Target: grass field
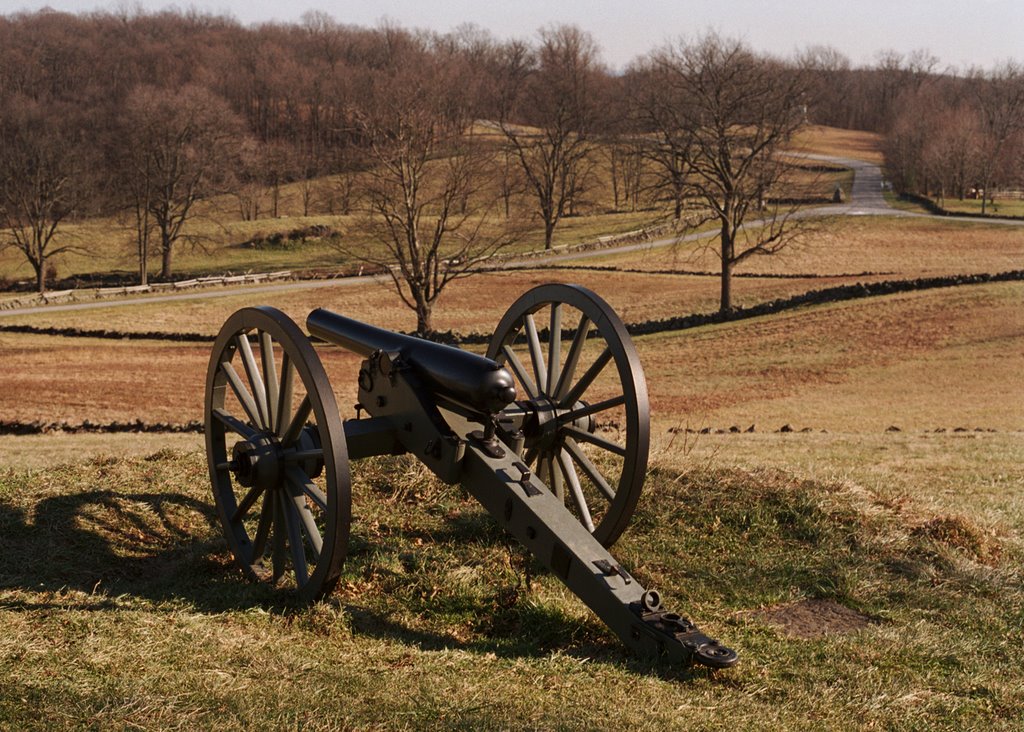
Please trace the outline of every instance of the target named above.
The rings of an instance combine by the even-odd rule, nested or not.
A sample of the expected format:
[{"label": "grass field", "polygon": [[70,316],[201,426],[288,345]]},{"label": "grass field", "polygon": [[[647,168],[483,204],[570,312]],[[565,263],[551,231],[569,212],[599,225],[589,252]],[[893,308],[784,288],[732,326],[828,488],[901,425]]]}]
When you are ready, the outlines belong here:
[{"label": "grass field", "polygon": [[[326,604],[304,609],[240,579],[224,550],[203,487],[205,468],[200,456],[165,452],[141,461],[105,459],[74,467],[0,477],[4,557],[0,609],[6,631],[0,643],[0,721],[17,728],[163,728],[588,729],[849,728],[1013,729],[1024,706],[1016,661],[1021,645],[1020,547],[1005,525],[928,510],[917,495],[872,491],[845,479],[815,480],[772,468],[692,467],[683,472],[655,464],[646,500],[616,553],[635,574],[744,654],[742,664],[729,672],[673,671],[634,660],[548,574],[526,579],[524,558],[460,492],[425,481],[420,470],[401,470],[356,492],[354,537],[342,589]],[[820,623],[778,625],[814,603],[841,603],[858,619],[851,630]],[[1020,496],[1019,448],[997,459]]]},{"label": "grass field", "polygon": [[[798,241],[776,256],[750,258],[736,267],[736,272],[754,274],[856,274],[864,272],[877,272],[900,278],[982,272],[995,272],[1019,269],[1024,261],[1024,228],[923,218],[846,217],[816,221]],[[713,271],[717,270],[717,255],[712,248],[699,242],[685,242],[673,247],[653,249],[645,253],[614,254],[589,260],[595,264],[653,270],[675,269]],[[736,288],[741,291],[746,281],[736,280]]]},{"label": "grass field", "polygon": [[[801,308],[766,317],[636,338],[653,412],[651,469],[634,522],[612,552],[641,582],[662,592],[667,604],[742,654],[731,671],[670,669],[633,658],[553,576],[540,570],[461,489],[443,486],[406,458],[355,464],[353,537],[339,589],[323,604],[302,608],[281,592],[247,583],[232,564],[213,508],[201,434],[53,434],[0,439],[0,729],[866,729],[1017,730],[1024,715],[1024,577],[1024,283],[1010,282],[945,288]],[[182,422],[200,418],[209,344],[76,338],[0,333],[0,420]],[[740,270],[802,278],[738,278],[734,285],[739,305],[857,281],[1019,269],[1024,258],[1024,229],[914,219],[850,218],[823,222],[815,239],[780,257],[754,259]],[[717,308],[717,278],[621,272],[527,270],[481,276],[455,284],[439,305],[438,327],[489,333],[512,300],[534,283],[577,281],[602,294],[629,323]],[[334,284],[328,287],[0,318],[5,323],[213,334],[236,308],[269,302],[300,320],[318,305],[383,326],[410,329],[413,319],[385,286]],[[580,261],[646,270],[715,268],[710,252],[690,245]],[[344,416],[352,416],[358,359],[335,348],[320,348]],[[823,151],[854,156],[864,137],[832,135],[813,142]]]},{"label": "grass field", "polygon": [[847,130],[813,125],[804,129],[794,140],[794,148],[803,152],[856,159],[880,165],[884,163],[884,156],[881,151],[882,137],[877,134],[863,131]]},{"label": "grass field", "polygon": [[[996,217],[1001,216],[1024,217],[1024,199],[1017,197],[1013,198],[997,198],[994,202],[989,201],[986,207],[986,215]],[[940,203],[946,211],[957,213],[982,214],[982,203],[980,199],[973,200],[971,199],[961,200],[954,198],[948,198]]]},{"label": "grass field", "polygon": [[[1024,383],[1017,377],[1024,365],[1024,286],[1019,282],[942,289],[861,300],[687,331],[642,337],[636,341],[649,378],[655,414],[684,427],[760,426],[773,429],[786,425],[843,431],[880,431],[892,426],[915,430],[962,427],[1024,430]],[[119,420],[184,421],[200,418],[209,345],[65,338],[0,333],[10,371],[0,398],[0,413],[19,419],[115,421]],[[331,347],[321,352],[344,406],[353,401],[358,357]],[[493,303],[476,330],[492,329],[502,311]],[[641,301],[623,312],[659,312]]]},{"label": "grass field", "polygon": [[[300,183],[283,185],[279,193],[278,216],[243,220],[236,197],[224,195],[198,202],[193,217],[182,230],[191,241],[183,241],[175,247],[173,270],[176,278],[237,273],[333,268],[353,264],[329,237],[287,242],[288,235],[314,226],[330,228],[347,247],[365,241],[365,224],[358,215],[332,213],[321,200],[338,185],[332,176],[315,181],[318,192],[308,216],[304,212]],[[59,279],[78,275],[118,273],[132,278],[138,267],[130,222],[113,216],[67,222],[58,230],[53,247],[71,245],[75,250],[52,259]],[[566,215],[557,225],[553,243],[557,246],[593,241],[599,236],[627,232],[667,221],[668,210],[663,202],[644,200],[639,211],[615,210],[613,193],[608,179],[606,151],[599,146],[591,156],[592,178],[578,201],[579,215]],[[869,158],[873,138],[866,134],[813,126],[794,143],[800,150]],[[514,240],[507,251],[529,251],[543,248],[543,228],[531,199],[519,195],[513,207]],[[785,196],[828,197],[837,183],[849,190],[850,172],[828,173],[797,170],[785,182]],[[0,278],[12,281],[33,279],[32,269],[18,251],[0,251]],[[285,244],[254,248],[245,244],[254,240],[264,240],[275,235],[285,236]],[[493,234],[508,224],[494,215],[482,229]],[[151,275],[159,271],[159,256],[155,252],[150,259]],[[264,201],[263,211],[269,211],[269,201]]]}]

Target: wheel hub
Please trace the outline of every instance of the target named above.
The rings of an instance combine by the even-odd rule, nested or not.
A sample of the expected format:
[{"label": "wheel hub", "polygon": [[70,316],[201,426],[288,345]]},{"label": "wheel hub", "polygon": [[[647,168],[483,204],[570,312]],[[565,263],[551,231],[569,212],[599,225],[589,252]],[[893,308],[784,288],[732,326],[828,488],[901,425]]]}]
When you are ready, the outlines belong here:
[{"label": "wheel hub", "polygon": [[528,446],[544,450],[553,446],[557,441],[560,428],[569,425],[590,433],[595,432],[596,424],[592,415],[585,415],[569,421],[565,419],[566,415],[589,406],[587,401],[579,401],[568,408],[559,408],[553,400],[543,395],[527,402],[520,402],[526,409],[528,416],[524,421],[522,429]]},{"label": "wheel hub", "polygon": [[[245,487],[258,487],[262,489],[270,489],[282,483],[286,451],[275,434],[264,434],[253,440],[243,440],[235,443],[232,450],[231,472],[238,483]],[[294,450],[299,452],[320,450],[321,445],[317,431],[313,427],[305,426],[294,446]],[[321,456],[300,460],[295,463],[304,474],[310,478],[317,478],[322,472],[325,465]]]},{"label": "wheel hub", "polygon": [[231,469],[236,481],[242,486],[269,489],[281,482],[280,444],[275,436],[261,436],[252,441],[245,440],[235,443],[232,450]]}]

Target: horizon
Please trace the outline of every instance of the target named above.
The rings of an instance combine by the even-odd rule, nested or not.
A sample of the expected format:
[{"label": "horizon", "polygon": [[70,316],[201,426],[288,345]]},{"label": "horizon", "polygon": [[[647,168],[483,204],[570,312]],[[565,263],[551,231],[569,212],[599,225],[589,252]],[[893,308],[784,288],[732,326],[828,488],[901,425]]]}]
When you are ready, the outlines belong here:
[{"label": "horizon", "polygon": [[635,7],[607,1],[565,0],[557,9],[537,0],[523,0],[515,6],[488,6],[457,0],[438,8],[406,0],[384,0],[339,9],[305,0],[284,7],[269,0],[218,0],[180,5],[157,0],[94,2],[90,0],[52,0],[40,2],[0,0],[0,15],[8,16],[50,10],[79,14],[132,12],[191,11],[229,18],[247,27],[268,23],[301,23],[304,13],[322,11],[340,24],[371,27],[390,21],[406,28],[446,33],[466,24],[476,26],[502,40],[534,37],[540,28],[554,24],[573,24],[590,33],[601,48],[603,61],[614,71],[621,71],[634,59],[673,40],[711,31],[744,41],[756,51],[786,57],[815,46],[828,46],[847,56],[854,67],[870,66],[891,50],[904,56],[923,50],[938,58],[937,72],[963,72],[976,67],[990,69],[1008,61],[1019,61],[1020,39],[1024,37],[1024,5],[1012,0],[980,0],[970,5],[950,0],[896,3],[866,0],[853,6],[826,6],[807,0],[796,0],[778,8],[748,0],[689,0],[674,3],[658,0]]}]

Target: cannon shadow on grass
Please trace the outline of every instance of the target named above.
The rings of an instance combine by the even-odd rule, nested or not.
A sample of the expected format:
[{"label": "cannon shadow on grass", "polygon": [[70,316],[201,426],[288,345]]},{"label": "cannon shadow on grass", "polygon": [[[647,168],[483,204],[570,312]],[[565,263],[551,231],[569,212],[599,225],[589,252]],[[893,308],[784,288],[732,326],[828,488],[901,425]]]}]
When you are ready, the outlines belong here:
[{"label": "cannon shadow on grass", "polygon": [[[0,500],[0,591],[13,591],[0,602],[0,609],[11,611],[81,610],[99,612],[123,609],[119,596],[135,597],[155,603],[187,603],[200,612],[219,613],[259,606],[280,615],[300,616],[311,611],[284,592],[246,581],[236,569],[220,535],[220,526],[213,506],[182,493],[122,493],[109,489],[44,498],[30,514],[22,507]],[[492,595],[457,598],[455,612],[478,616],[477,631],[468,639],[405,622],[388,608],[389,598],[366,602],[331,596],[325,604],[345,613],[355,635],[405,644],[427,652],[455,649],[510,658],[540,658],[552,653],[631,667],[680,681],[705,672],[665,668],[634,658],[607,633],[594,631],[600,624],[571,618],[555,609],[531,602],[529,596],[496,581]],[[429,532],[414,528],[395,529],[390,541],[379,543],[354,535],[349,566],[353,573],[360,573],[365,554],[381,549],[388,552],[419,537],[450,546],[471,538],[496,545],[512,542],[484,515],[470,515],[450,522],[439,531]],[[88,598],[68,596],[67,592],[84,593]]]},{"label": "cannon shadow on grass", "polygon": [[[184,494],[122,493],[109,490],[98,490],[46,498],[37,503],[30,519],[21,507],[0,502],[0,555],[5,559],[0,567],[0,589],[53,593],[76,591],[100,598],[127,595],[158,602],[184,600],[204,611],[221,611],[246,605],[244,593],[233,590],[234,580],[227,568],[228,557],[219,538],[211,538],[216,516],[213,507]],[[253,598],[247,604],[255,604],[260,600]]]}]

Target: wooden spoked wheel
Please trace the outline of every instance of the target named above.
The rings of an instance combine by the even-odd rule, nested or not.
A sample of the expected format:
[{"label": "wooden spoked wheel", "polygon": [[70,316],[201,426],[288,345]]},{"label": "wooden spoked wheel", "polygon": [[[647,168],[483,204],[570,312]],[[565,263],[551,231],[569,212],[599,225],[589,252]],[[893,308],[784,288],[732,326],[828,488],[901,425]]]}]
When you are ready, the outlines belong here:
[{"label": "wooden spoked wheel", "polygon": [[621,320],[604,300],[584,287],[559,284],[538,285],[518,299],[501,319],[486,355],[511,369],[523,398],[516,405],[521,411],[525,461],[605,547],[610,547],[627,527],[640,495],[646,471],[649,448],[650,418],[646,383],[636,350]]},{"label": "wooden spoked wheel", "polygon": [[238,564],[250,578],[292,588],[305,600],[317,600],[331,591],[336,584],[347,549],[350,520],[350,477],[344,431],[335,399],[322,364],[308,338],[294,322],[273,307],[245,308],[228,318],[215,341],[207,375],[205,403],[205,429],[209,470],[218,513],[228,545]]}]

